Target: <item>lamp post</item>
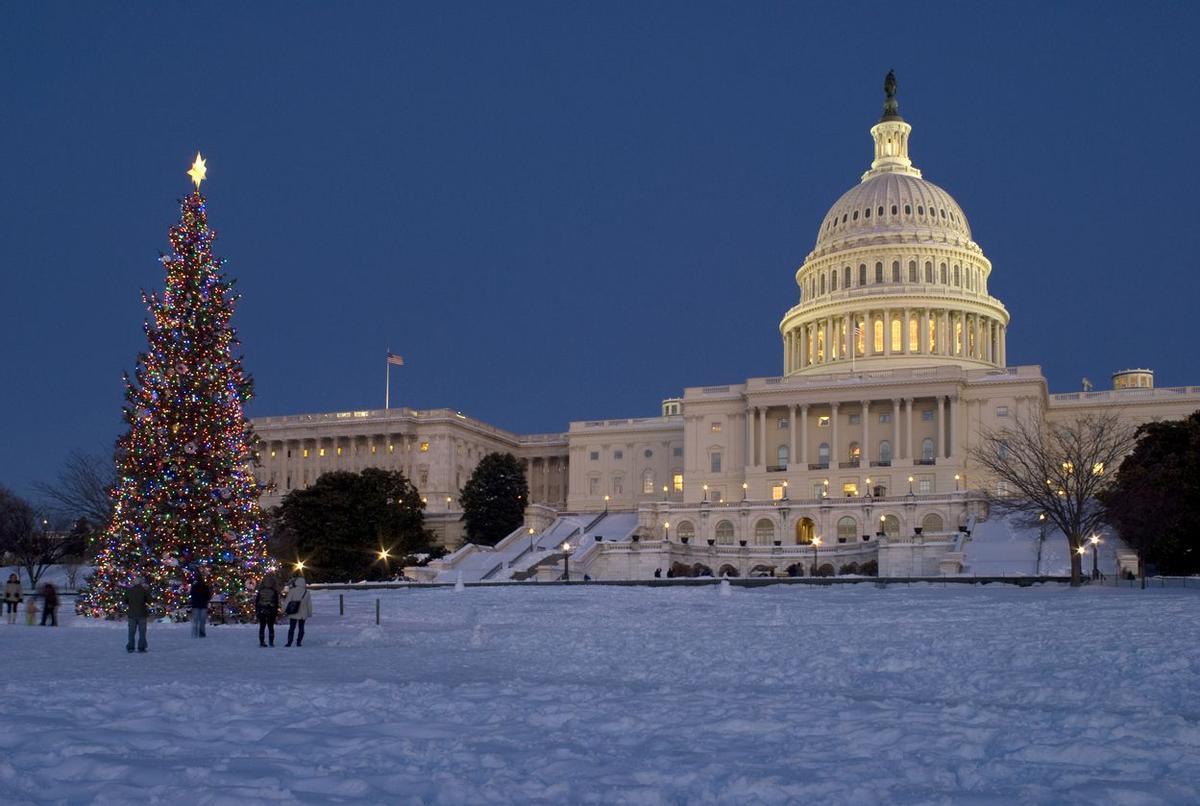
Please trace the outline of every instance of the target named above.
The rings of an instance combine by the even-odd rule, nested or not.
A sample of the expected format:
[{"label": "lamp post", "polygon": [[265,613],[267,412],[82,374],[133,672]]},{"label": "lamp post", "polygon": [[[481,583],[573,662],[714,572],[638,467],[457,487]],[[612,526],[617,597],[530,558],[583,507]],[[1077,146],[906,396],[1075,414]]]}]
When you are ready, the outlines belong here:
[{"label": "lamp post", "polygon": [[607,514],[609,506],[610,496],[605,494],[604,499],[604,513]]},{"label": "lamp post", "polygon": [[533,527],[529,527],[527,531],[528,531],[529,541],[529,553],[532,554],[534,550],[534,540],[535,530]]},{"label": "lamp post", "polygon": [[670,525],[668,520],[664,524],[664,542],[669,542],[669,529]]},{"label": "lamp post", "polygon": [[817,575],[818,561],[818,554],[819,548],[822,543],[822,539],[819,535],[813,538],[812,543],[814,555],[812,570],[810,576],[814,577]]},{"label": "lamp post", "polygon": [[663,485],[662,489],[663,497],[663,501],[666,501],[668,498],[668,485]]},{"label": "lamp post", "polygon": [[1082,559],[1087,553],[1086,546],[1082,545],[1076,549],[1076,552],[1080,557],[1081,566],[1083,561]]},{"label": "lamp post", "polygon": [[884,536],[886,533],[885,526],[886,518],[885,514],[880,516],[879,536]]},{"label": "lamp post", "polygon": [[571,547],[570,542],[564,542],[561,547],[564,553],[564,581],[569,582],[569,554]]},{"label": "lamp post", "polygon": [[869,477],[865,479],[865,497],[869,499],[872,497],[871,488],[871,480]]},{"label": "lamp post", "polygon": [[378,554],[379,561],[384,565],[385,576],[389,569],[388,562],[391,556],[389,551],[385,548],[381,548]]},{"label": "lamp post", "polygon": [[1099,535],[1093,534],[1089,540],[1092,546],[1093,565],[1092,578],[1094,580],[1098,580],[1100,576],[1098,569],[1098,546],[1102,541]]},{"label": "lamp post", "polygon": [[911,475],[907,477],[908,486],[909,488],[908,493],[911,497],[914,493],[913,488],[914,477]]},{"label": "lamp post", "polygon": [[829,479],[827,478],[823,480],[823,485],[822,498],[828,498],[829,492]]},{"label": "lamp post", "polygon": [[744,502],[747,498],[748,483],[744,482],[741,484],[743,496],[742,499]]},{"label": "lamp post", "polygon": [[784,480],[782,483],[783,492],[782,495],[783,500],[788,500],[788,481]]},{"label": "lamp post", "polygon": [[707,502],[708,487],[707,483],[702,485],[703,495],[703,502]]}]

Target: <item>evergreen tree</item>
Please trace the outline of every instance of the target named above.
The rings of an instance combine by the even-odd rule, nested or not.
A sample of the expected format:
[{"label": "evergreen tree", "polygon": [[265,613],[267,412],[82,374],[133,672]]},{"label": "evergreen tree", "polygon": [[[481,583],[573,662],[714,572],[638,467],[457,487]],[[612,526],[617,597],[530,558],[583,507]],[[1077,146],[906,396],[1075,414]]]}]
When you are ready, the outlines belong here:
[{"label": "evergreen tree", "polygon": [[230,321],[238,295],[211,249],[216,233],[208,227],[206,201],[198,189],[206,168],[199,154],[191,173],[197,189],[181,202],[181,221],[169,231],[172,254],[159,257],[167,275],[162,295],[142,293],[150,316],[143,324],[149,347],[139,355],[133,378],[126,375],[124,418],[129,430],[117,442],[113,514],[101,539],[96,573],[76,606],[83,615],[112,618],[123,612],[123,592],[136,575],[147,578],[156,613],[175,615],[187,608],[187,585],[200,568],[208,569],[213,594],[225,597],[231,613],[249,616],[249,591],[268,568],[266,538],[258,503],[259,492],[252,470],[252,434],[242,407],[252,394],[252,383],[234,352],[239,343]]},{"label": "evergreen tree", "polygon": [[290,491],[273,513],[277,538],[281,544],[294,546],[296,563],[303,562],[306,579],[339,582],[391,578],[408,555],[429,550],[433,537],[424,526],[424,506],[418,492],[401,472],[369,468],[359,473],[339,471],[322,474],[311,487]]},{"label": "evergreen tree", "polygon": [[510,453],[490,453],[482,458],[464,487],[460,496],[468,542],[484,545],[493,545],[523,524],[525,506],[528,500],[528,486],[522,464]]},{"label": "evergreen tree", "polygon": [[1158,574],[1185,575],[1200,573],[1200,542],[1195,533],[1200,520],[1200,411],[1182,420],[1146,423],[1137,430],[1138,442],[1131,454],[1121,463],[1113,486],[1100,495],[1107,521],[1116,527],[1122,538],[1137,550],[1142,563],[1153,564]]}]

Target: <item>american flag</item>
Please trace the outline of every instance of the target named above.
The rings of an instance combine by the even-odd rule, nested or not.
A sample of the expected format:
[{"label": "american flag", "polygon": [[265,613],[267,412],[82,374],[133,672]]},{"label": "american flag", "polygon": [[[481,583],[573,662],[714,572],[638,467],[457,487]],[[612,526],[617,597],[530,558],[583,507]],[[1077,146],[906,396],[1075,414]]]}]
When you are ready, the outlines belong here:
[{"label": "american flag", "polygon": [[389,351],[387,354],[387,363],[391,365],[402,366],[404,365],[404,360],[402,356],[393,353]]},{"label": "american flag", "polygon": [[863,332],[861,327],[858,322],[855,322],[853,330],[853,334],[855,338],[862,336]]}]

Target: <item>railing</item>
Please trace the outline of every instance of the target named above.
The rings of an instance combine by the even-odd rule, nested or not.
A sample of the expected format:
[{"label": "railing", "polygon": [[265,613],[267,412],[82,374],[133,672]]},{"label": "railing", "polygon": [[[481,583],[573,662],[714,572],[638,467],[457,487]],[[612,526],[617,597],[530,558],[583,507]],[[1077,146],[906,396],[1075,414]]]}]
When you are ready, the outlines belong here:
[{"label": "railing", "polygon": [[936,458],[931,459],[922,459],[914,460],[914,465],[919,466],[932,466],[936,465]]},{"label": "railing", "polygon": [[1200,386],[1185,386],[1181,387],[1136,388],[1087,392],[1065,393],[1054,394],[1050,396],[1052,401],[1056,403],[1076,403],[1085,404],[1093,402],[1116,401],[1139,398],[1148,399],[1176,399],[1181,396],[1200,396]]},{"label": "railing", "polygon": [[841,462],[840,461],[838,465],[839,469],[849,469],[856,468],[860,467],[860,460],[851,460],[849,461]]},{"label": "railing", "polygon": [[875,467],[890,467],[892,464],[891,460],[873,460],[870,462],[870,466]]},{"label": "railing", "polygon": [[767,466],[766,471],[770,473],[786,472],[788,466],[784,465],[775,465],[773,466]]},{"label": "railing", "polygon": [[811,463],[807,466],[809,470],[822,470],[829,469],[829,463],[827,462],[825,463]]}]

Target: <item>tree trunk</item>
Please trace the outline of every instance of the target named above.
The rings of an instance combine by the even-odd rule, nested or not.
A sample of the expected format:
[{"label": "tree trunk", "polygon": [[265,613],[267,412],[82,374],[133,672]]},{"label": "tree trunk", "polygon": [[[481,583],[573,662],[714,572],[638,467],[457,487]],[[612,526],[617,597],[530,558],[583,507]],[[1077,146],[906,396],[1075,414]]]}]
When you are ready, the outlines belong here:
[{"label": "tree trunk", "polygon": [[1082,583],[1082,557],[1078,551],[1078,547],[1075,541],[1070,541],[1071,571],[1071,580],[1070,585],[1073,587],[1080,587]]}]

